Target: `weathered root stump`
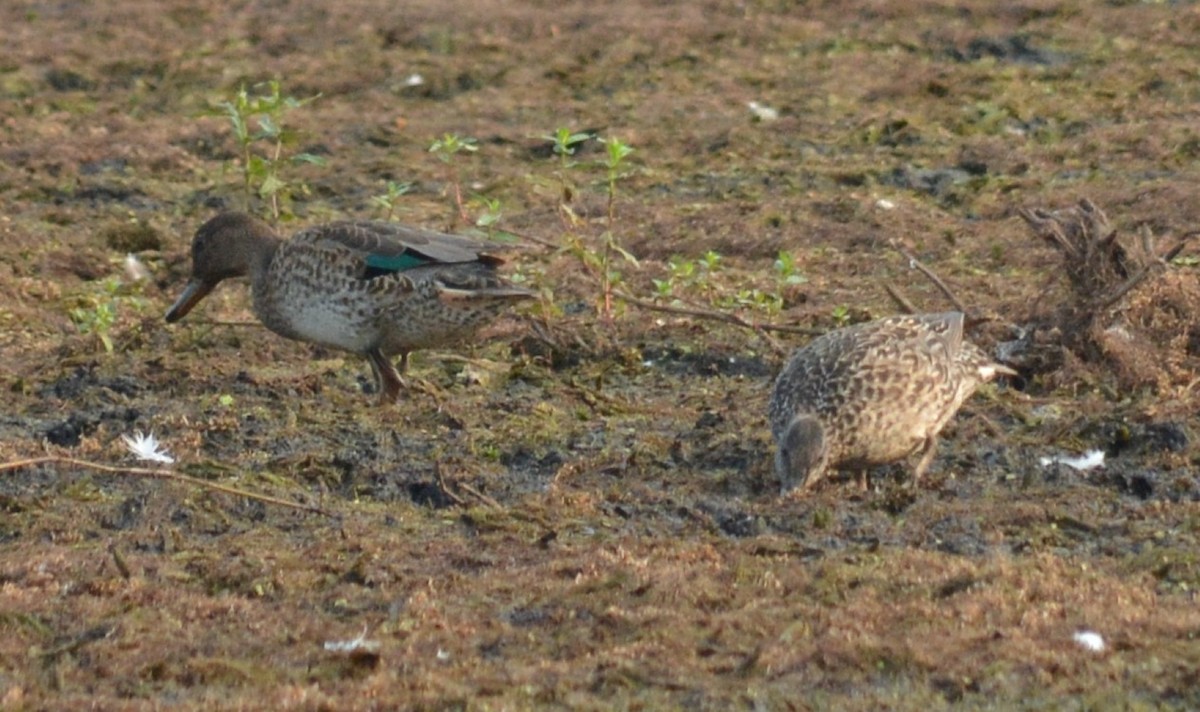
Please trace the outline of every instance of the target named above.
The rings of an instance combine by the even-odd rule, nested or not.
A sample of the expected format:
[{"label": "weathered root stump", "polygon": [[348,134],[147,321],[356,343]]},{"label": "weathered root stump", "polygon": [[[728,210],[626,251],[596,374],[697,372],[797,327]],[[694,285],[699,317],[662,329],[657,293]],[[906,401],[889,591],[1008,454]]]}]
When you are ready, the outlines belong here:
[{"label": "weathered root stump", "polygon": [[1036,236],[1058,249],[1071,294],[1068,300],[1031,315],[1032,325],[1020,341],[1005,344],[1005,360],[1019,364],[1026,373],[1043,374],[1050,383],[1083,375],[1061,373],[1079,368],[1093,372],[1089,375],[1105,380],[1095,366],[1114,374],[1121,390],[1153,389],[1163,395],[1182,392],[1195,383],[1200,366],[1200,281],[1195,272],[1171,264],[1197,232],[1187,233],[1164,250],[1163,240],[1144,228],[1135,234],[1114,229],[1102,210],[1086,198],[1075,206],[1064,210],[1024,209],[1019,212]]}]

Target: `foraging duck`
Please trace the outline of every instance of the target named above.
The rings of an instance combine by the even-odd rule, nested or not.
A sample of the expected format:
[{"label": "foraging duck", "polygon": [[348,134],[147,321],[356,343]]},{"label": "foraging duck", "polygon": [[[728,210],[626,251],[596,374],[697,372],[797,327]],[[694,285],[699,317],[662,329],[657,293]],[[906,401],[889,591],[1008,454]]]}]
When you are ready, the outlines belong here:
[{"label": "foraging duck", "polygon": [[891,317],[829,332],[796,351],[775,382],[769,405],[769,419],[777,447],[775,466],[785,494],[812,488],[830,469],[860,469],[860,484],[867,487],[867,468],[901,460],[920,449],[922,455],[912,474],[917,484],[934,457],[938,434],[978,386],[1000,375],[1018,375],[1015,371],[990,359],[980,348],[963,340],[963,313],[946,313]]},{"label": "foraging duck", "polygon": [[[165,315],[167,323],[180,320],[223,279],[249,276],[254,313],[267,328],[287,338],[314,343],[364,356],[371,365],[382,404],[395,400],[404,384],[402,378],[411,350],[445,345],[464,339],[512,303],[534,297],[534,292],[509,285],[495,271],[505,261],[489,253],[490,245],[462,236],[444,234],[387,222],[345,221],[311,227],[284,241],[269,225],[245,213],[222,213],[199,227],[191,246],[193,266],[191,281]],[[401,356],[400,374],[389,358],[397,353]]]}]

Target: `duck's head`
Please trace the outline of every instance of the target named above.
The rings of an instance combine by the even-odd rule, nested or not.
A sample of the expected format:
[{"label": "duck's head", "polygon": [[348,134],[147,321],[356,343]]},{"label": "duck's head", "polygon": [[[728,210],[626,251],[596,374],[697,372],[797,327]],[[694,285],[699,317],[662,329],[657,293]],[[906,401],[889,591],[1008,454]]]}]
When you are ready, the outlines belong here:
[{"label": "duck's head", "polygon": [[223,279],[249,275],[267,263],[279,242],[279,238],[267,224],[245,213],[223,213],[209,220],[198,229],[192,243],[192,276],[184,291],[165,314],[166,322],[175,322],[183,317]]},{"label": "duck's head", "polygon": [[781,495],[792,496],[799,490],[809,489],[824,477],[828,463],[830,442],[819,419],[812,414],[796,414],[780,437],[777,446],[775,465],[781,484]]}]

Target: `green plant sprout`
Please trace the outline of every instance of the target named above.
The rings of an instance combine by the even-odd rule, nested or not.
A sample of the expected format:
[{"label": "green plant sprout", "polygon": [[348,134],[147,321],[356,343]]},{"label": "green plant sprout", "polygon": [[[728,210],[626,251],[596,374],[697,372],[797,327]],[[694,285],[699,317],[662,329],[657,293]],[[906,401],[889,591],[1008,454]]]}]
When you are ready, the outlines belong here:
[{"label": "green plant sprout", "polygon": [[[660,296],[675,296],[688,291],[698,291],[708,303],[716,305],[717,300],[715,296],[720,290],[717,274],[720,270],[721,255],[709,249],[699,260],[685,259],[679,256],[674,256],[668,260],[668,278],[663,285],[659,286],[659,280],[653,280]],[[680,291],[676,292],[677,287]]]},{"label": "green plant sprout", "polygon": [[613,283],[620,281],[620,274],[612,268],[612,256],[615,252],[635,268],[639,266],[638,260],[618,243],[614,235],[615,217],[615,205],[617,194],[617,182],[622,176],[620,171],[624,160],[633,152],[632,148],[615,137],[601,140],[606,148],[606,157],[604,163],[607,175],[607,228],[602,238],[602,247],[600,263],[601,285],[603,300],[603,314],[611,320],[613,305]]},{"label": "green plant sprout", "polygon": [[449,180],[454,192],[454,199],[459,215],[464,222],[471,222],[464,205],[458,168],[454,162],[454,156],[460,153],[475,153],[478,149],[477,140],[469,137],[460,137],[455,134],[447,133],[432,143],[428,151],[433,153],[447,166],[449,173]]},{"label": "green plant sprout", "polygon": [[81,334],[94,334],[100,342],[105,352],[110,354],[115,350],[111,332],[118,318],[121,302],[126,301],[139,310],[145,304],[140,295],[140,285],[127,286],[116,276],[107,278],[99,283],[99,289],[90,294],[80,295],[76,306],[69,309],[67,313]]},{"label": "green plant sprout", "polygon": [[789,252],[784,251],[780,251],[774,263],[774,268],[779,286],[797,285],[807,283],[808,279],[798,271],[794,258]]},{"label": "green plant sprout", "polygon": [[399,200],[402,196],[410,192],[413,186],[412,182],[398,182],[389,180],[386,184],[386,193],[374,196],[370,198],[370,203],[375,206],[384,211],[384,221],[391,221],[394,217]]},{"label": "green plant sprout", "polygon": [[559,184],[557,207],[566,232],[562,251],[575,256],[600,282],[600,298],[597,310],[608,319],[612,318],[614,310],[614,289],[622,280],[622,275],[615,265],[617,255],[633,267],[639,267],[638,259],[622,246],[616,237],[616,203],[618,195],[618,183],[626,174],[622,172],[626,160],[634,149],[617,138],[599,138],[606,150],[604,159],[590,165],[602,167],[605,171],[605,184],[607,199],[604,230],[596,244],[574,232],[584,221],[570,206],[576,189],[569,175],[571,171],[585,165],[575,159],[578,148],[583,142],[597,137],[594,132],[579,132],[566,128],[559,128],[542,138],[551,142],[553,154],[558,157],[555,175]]},{"label": "green plant sprout", "polygon": [[570,167],[570,157],[574,155],[578,145],[591,138],[595,137],[595,133],[587,132],[574,132],[567,128],[557,128],[554,134],[545,137],[553,143],[553,152],[560,157],[560,161],[563,168]]},{"label": "green plant sprout", "polygon": [[95,334],[102,344],[105,351],[111,354],[115,348],[109,333],[116,319],[116,302],[93,302],[90,308],[80,307],[72,308],[69,313],[72,320],[76,325],[81,334]]},{"label": "green plant sprout", "polygon": [[574,196],[575,190],[574,186],[568,178],[568,172],[577,165],[573,158],[579,145],[590,138],[594,138],[595,134],[587,132],[575,132],[568,128],[557,128],[553,134],[541,137],[552,142],[552,153],[558,157],[558,165],[556,173],[559,183],[560,192],[558,204],[560,216],[564,223],[572,227],[578,225],[580,221],[570,206]]},{"label": "green plant sprout", "polygon": [[497,225],[503,215],[501,208],[501,202],[499,198],[492,198],[481,195],[475,195],[471,202],[481,206],[482,210],[479,216],[474,223],[476,227],[486,232],[489,239],[496,239],[501,236],[510,239],[514,236],[497,229]]},{"label": "green plant sprout", "polygon": [[841,305],[836,307],[832,310],[831,315],[835,323],[839,327],[845,326],[849,323],[851,316],[849,306]]},{"label": "green plant sprout", "polygon": [[[283,212],[289,212],[292,199],[296,193],[306,194],[309,188],[303,183],[290,184],[281,177],[281,167],[287,163],[325,165],[323,157],[301,152],[283,159],[283,147],[293,145],[297,139],[296,131],[284,127],[284,118],[286,114],[317,99],[319,95],[300,100],[282,94],[279,80],[265,82],[266,94],[252,96],[243,84],[232,101],[221,102],[216,113],[225,115],[229,120],[240,149],[243,177],[243,186],[248,208],[254,194],[269,203],[271,220],[278,220]],[[259,155],[253,148],[260,143],[266,144],[265,155]],[[251,121],[256,128],[251,131]]]},{"label": "green plant sprout", "polygon": [[689,259],[677,255],[668,259],[666,279],[652,279],[656,297],[670,300],[678,304],[700,302],[719,310],[738,311],[747,309],[773,315],[782,311],[784,304],[782,286],[806,283],[808,279],[797,272],[794,262],[789,254],[781,252],[775,263],[775,288],[768,288],[744,281],[756,279],[753,275],[739,279],[738,273],[724,270],[724,257],[718,252],[710,250],[697,258]]}]

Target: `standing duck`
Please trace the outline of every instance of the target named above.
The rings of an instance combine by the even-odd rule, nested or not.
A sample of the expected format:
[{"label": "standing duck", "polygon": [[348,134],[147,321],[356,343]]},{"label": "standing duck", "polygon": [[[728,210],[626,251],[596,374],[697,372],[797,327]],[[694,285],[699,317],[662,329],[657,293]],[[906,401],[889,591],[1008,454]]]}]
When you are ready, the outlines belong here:
[{"label": "standing duck", "polygon": [[404,384],[390,357],[401,354],[401,373],[406,371],[409,351],[460,342],[512,303],[534,297],[534,292],[509,285],[495,271],[503,260],[489,253],[490,245],[464,236],[444,234],[387,222],[343,221],[307,228],[285,241],[267,224],[245,213],[222,213],[200,226],[192,242],[192,279],[166,314],[167,323],[180,320],[223,279],[249,276],[254,313],[267,328],[287,338],[313,343],[365,356],[371,364],[381,404],[395,400]]},{"label": "standing duck", "polygon": [[822,479],[829,468],[859,470],[861,485],[868,485],[867,468],[902,460],[920,449],[921,457],[912,474],[917,484],[934,457],[939,432],[978,386],[1001,374],[1017,375],[1015,371],[992,360],[980,348],[963,340],[963,313],[949,313],[891,317],[830,332],[797,349],[775,382],[769,405],[769,417],[777,448],[775,463],[785,496],[799,488],[807,490]]}]

